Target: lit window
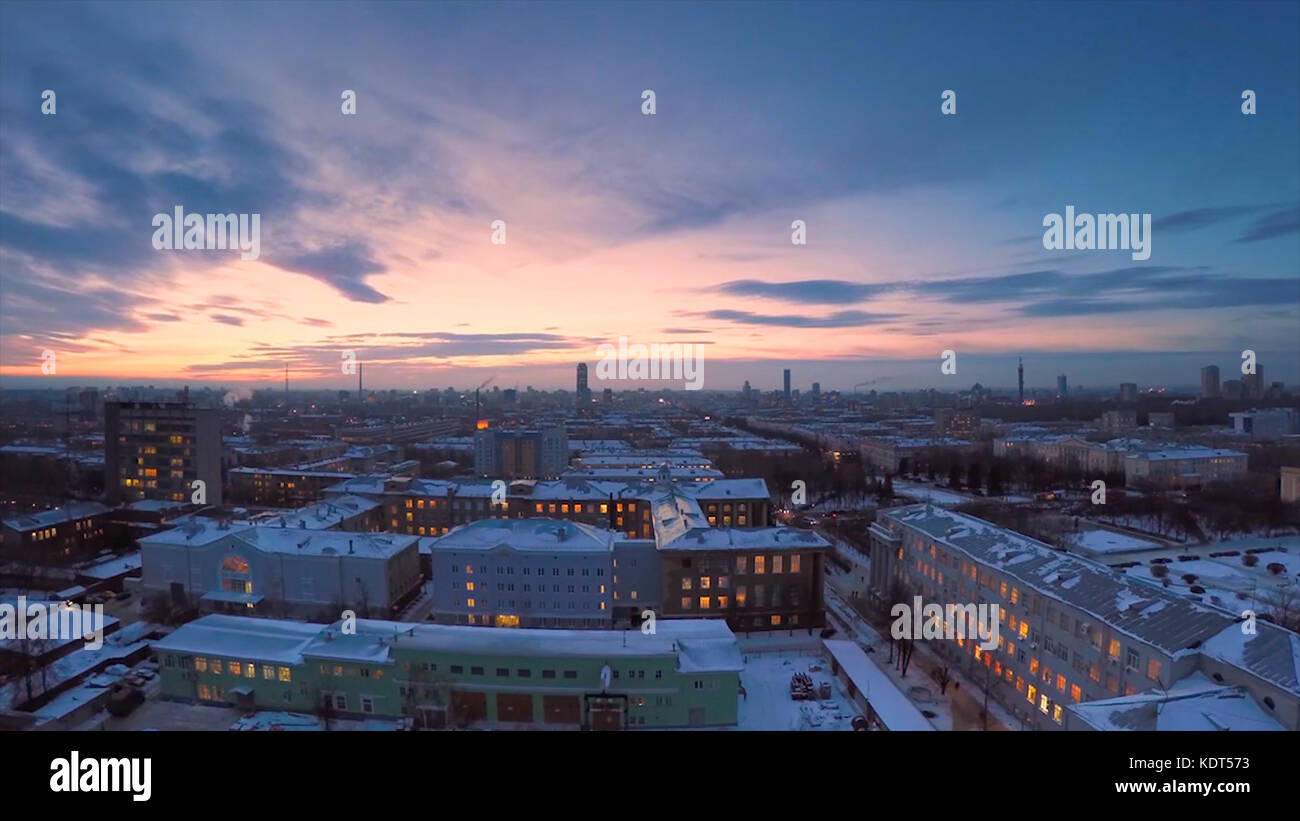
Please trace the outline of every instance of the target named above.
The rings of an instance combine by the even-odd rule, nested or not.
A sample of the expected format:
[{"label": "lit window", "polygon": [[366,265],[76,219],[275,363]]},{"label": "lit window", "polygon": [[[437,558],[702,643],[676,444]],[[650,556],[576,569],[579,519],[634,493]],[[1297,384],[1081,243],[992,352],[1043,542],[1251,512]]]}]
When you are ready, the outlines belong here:
[{"label": "lit window", "polygon": [[475,598],[467,598],[466,603],[468,608],[475,608]]},{"label": "lit window", "polygon": [[759,555],[754,557],[754,574],[765,574],[766,571],[765,566],[765,556]]},{"label": "lit window", "polygon": [[270,665],[263,665],[262,669],[263,671],[263,678],[266,680],[274,680],[274,667]]},{"label": "lit window", "polygon": [[800,573],[801,559],[800,554],[794,554],[790,556],[790,564],[789,573]]},{"label": "lit window", "polygon": [[781,615],[772,615],[770,620],[770,624],[774,626],[779,626],[781,623]]},{"label": "lit window", "polygon": [[710,589],[710,584],[711,580],[709,576],[705,576],[700,578],[700,587],[702,590],[706,589]]},{"label": "lit window", "polygon": [[682,578],[681,589],[684,590],[692,590],[692,580],[689,578]]},{"label": "lit window", "polygon": [[692,603],[693,601],[691,597],[681,597],[681,605],[682,609],[691,609]]},{"label": "lit window", "polygon": [[772,572],[775,574],[779,574],[783,572],[783,556],[777,555],[773,557],[772,568]]},{"label": "lit window", "polygon": [[282,682],[291,682],[291,672],[289,667],[285,666],[278,667],[278,680]]},{"label": "lit window", "polygon": [[706,596],[701,596],[699,602],[700,600],[700,609],[710,609],[711,603],[710,597]]},{"label": "lit window", "polygon": [[194,660],[194,670],[201,672],[205,672],[207,669],[207,658],[197,657]]},{"label": "lit window", "polygon": [[1079,702],[1081,699],[1081,689],[1079,685],[1070,685],[1070,693],[1071,699],[1075,702]]}]

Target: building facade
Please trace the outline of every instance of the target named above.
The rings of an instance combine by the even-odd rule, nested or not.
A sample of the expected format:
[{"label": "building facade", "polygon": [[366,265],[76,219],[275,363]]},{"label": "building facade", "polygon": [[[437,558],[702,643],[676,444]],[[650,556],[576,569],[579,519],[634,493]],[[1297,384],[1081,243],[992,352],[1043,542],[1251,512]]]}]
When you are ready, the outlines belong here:
[{"label": "building facade", "polygon": [[1245,634],[1234,614],[1188,600],[1157,585],[1148,584],[970,516],[923,504],[882,511],[871,528],[871,597],[883,611],[920,595],[925,602],[999,606],[997,649],[984,650],[972,639],[933,639],[926,643],[1004,706],[1028,729],[1070,728],[1070,705],[1134,695],[1153,688],[1168,690],[1197,672],[1247,691],[1266,713],[1288,730],[1300,729],[1299,636],[1262,621],[1256,634]]},{"label": "building facade", "polygon": [[[204,490],[206,504],[222,504],[221,439],[219,410],[200,409],[187,402],[110,402],[105,405],[105,493],[111,503],[149,499],[190,502],[199,486]],[[196,479],[204,484],[195,487]]]},{"label": "building facade", "polygon": [[228,704],[250,709],[310,711],[325,716],[368,718],[408,718],[415,727],[590,729],[599,730],[735,726],[740,672],[743,665],[735,637],[719,621],[683,621],[659,624],[654,634],[631,631],[503,630],[358,619],[349,635],[341,622],[329,625],[211,615],[182,626],[154,645],[164,698],[191,703]]}]

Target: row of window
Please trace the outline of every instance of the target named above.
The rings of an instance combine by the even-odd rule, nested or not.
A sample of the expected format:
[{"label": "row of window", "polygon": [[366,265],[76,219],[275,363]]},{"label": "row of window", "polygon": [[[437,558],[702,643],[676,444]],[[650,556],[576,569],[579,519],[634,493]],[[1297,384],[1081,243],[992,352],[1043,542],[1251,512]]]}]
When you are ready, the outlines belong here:
[{"label": "row of window", "polygon": [[[253,662],[245,662],[215,658],[195,657],[191,660],[186,658],[167,655],[163,661],[166,667],[191,666],[195,671],[218,675],[228,672],[232,677],[257,678],[257,664]],[[262,679],[291,682],[291,668],[286,666],[277,666],[262,664]]]}]

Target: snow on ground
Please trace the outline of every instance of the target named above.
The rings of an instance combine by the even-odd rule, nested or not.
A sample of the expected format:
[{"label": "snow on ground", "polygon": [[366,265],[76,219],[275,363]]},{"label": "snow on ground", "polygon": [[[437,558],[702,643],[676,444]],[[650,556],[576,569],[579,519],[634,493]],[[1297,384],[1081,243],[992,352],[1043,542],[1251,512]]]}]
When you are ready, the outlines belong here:
[{"label": "snow on ground", "polygon": [[[740,674],[740,682],[746,693],[738,702],[738,730],[850,730],[852,717],[860,714],[830,672],[829,660],[809,652],[777,652],[779,653],[746,654],[744,670]],[[790,679],[796,673],[807,673],[813,680],[815,688],[822,682],[831,682],[832,697],[824,701],[794,701],[790,695]]]},{"label": "snow on ground", "polygon": [[1070,534],[1068,537],[1072,544],[1082,550],[1099,554],[1156,549],[1161,548],[1159,544],[1124,534],[1106,530],[1092,529]]},{"label": "snow on ground", "polygon": [[893,486],[896,495],[923,500],[927,499],[938,505],[958,505],[970,502],[973,498],[938,489],[904,481],[894,481]]}]

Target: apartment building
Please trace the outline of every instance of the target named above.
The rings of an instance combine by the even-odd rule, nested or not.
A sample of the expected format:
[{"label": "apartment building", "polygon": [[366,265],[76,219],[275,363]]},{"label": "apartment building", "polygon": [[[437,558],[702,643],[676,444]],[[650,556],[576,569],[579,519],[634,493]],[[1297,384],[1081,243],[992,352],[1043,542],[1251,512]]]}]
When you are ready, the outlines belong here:
[{"label": "apartment building", "polygon": [[1242,478],[1246,474],[1248,457],[1245,453],[1231,450],[1201,447],[1187,447],[1162,450],[1156,450],[1130,454],[1124,460],[1125,485],[1130,486],[1141,483],[1147,483],[1160,487],[1194,487],[1216,481],[1230,481]]},{"label": "apartment building", "polygon": [[[199,409],[189,402],[130,402],[105,403],[105,492],[110,503],[148,499],[190,502],[197,487],[203,487],[206,504],[222,504],[221,456],[222,452],[219,410]],[[204,482],[202,486],[195,486],[195,480]]]},{"label": "apartment building", "polygon": [[549,478],[558,476],[568,467],[569,453],[566,433],[563,427],[558,426],[537,430],[510,430],[488,429],[476,431],[474,439],[475,451],[475,471],[478,475],[508,479],[521,478]]},{"label": "apartment building", "polygon": [[319,501],[323,497],[325,489],[347,479],[353,478],[355,474],[347,472],[311,470],[296,468],[267,468],[239,467],[229,470],[227,475],[230,483],[230,500],[232,504],[278,507],[298,507]]},{"label": "apartment building", "polygon": [[31,562],[57,562],[94,555],[105,546],[105,532],[110,512],[109,507],[93,502],[74,502],[55,509],[22,515],[4,520],[0,525],[0,555]]},{"label": "apartment building", "polygon": [[712,527],[695,500],[677,493],[667,493],[654,502],[655,539],[660,565],[663,615],[669,618],[723,617],[734,631],[821,627],[824,623],[823,580],[825,557],[830,544],[815,532],[785,527]]},{"label": "apartment building", "polygon": [[344,634],[341,621],[330,625],[210,614],[180,627],[155,644],[163,698],[188,703],[233,705],[246,710],[294,710],[354,718],[406,718],[419,727],[588,729],[601,730],[733,726],[737,723],[739,674],[744,664],[735,638],[720,620],[662,621],[651,635],[639,631],[502,630],[386,621],[356,620],[354,633]]},{"label": "apartment building", "polygon": [[1218,684],[1242,689],[1272,721],[1289,730],[1300,730],[1300,636],[1260,620],[1256,634],[1246,634],[1237,616],[1129,577],[976,518],[923,504],[883,510],[870,530],[872,549],[870,596],[886,611],[899,601],[911,603],[913,595],[941,605],[996,604],[1000,609],[998,647],[985,652],[974,639],[931,640],[929,645],[1009,710],[1027,729],[1086,729],[1093,726],[1071,707],[1158,690],[1170,691],[1198,672]]}]

